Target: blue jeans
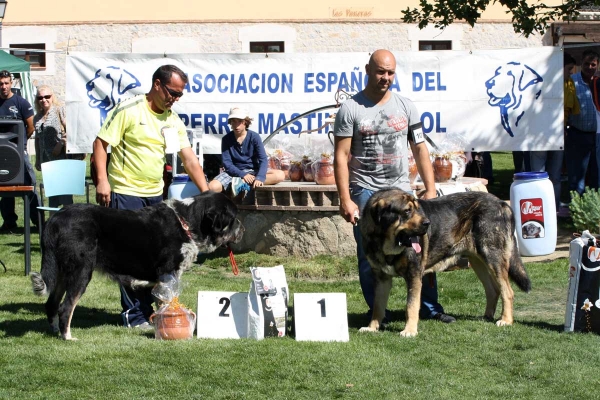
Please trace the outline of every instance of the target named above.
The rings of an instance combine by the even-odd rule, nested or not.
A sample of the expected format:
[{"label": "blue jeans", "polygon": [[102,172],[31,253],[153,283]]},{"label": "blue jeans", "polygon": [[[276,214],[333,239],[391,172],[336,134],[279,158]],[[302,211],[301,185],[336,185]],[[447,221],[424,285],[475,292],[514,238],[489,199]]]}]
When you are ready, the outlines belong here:
[{"label": "blue jeans", "polygon": [[[364,298],[371,311],[373,309],[374,295],[374,280],[371,267],[366,257],[362,244],[362,237],[358,226],[354,226],[353,231],[357,246],[357,255],[358,261],[359,279]],[[421,318],[431,318],[436,314],[444,312],[443,307],[438,303],[437,280],[435,274],[424,275],[421,296],[421,305],[420,314]],[[361,216],[367,202],[374,192],[356,185],[351,185],[350,190],[352,200],[356,203],[360,210]]]},{"label": "blue jeans", "polygon": [[553,184],[556,208],[558,212],[560,205],[561,183],[561,174],[563,158],[563,151],[530,151],[530,158],[531,172],[547,172],[550,180]]},{"label": "blue jeans", "polygon": [[567,135],[565,139],[565,158],[567,166],[569,191],[575,190],[581,195],[584,191],[586,174],[589,168],[589,187],[598,189],[598,173],[596,141],[596,134],[583,132],[573,127],[567,128]]},{"label": "blue jeans", "polygon": [[[152,288],[142,288],[134,290],[129,287],[120,285],[122,311],[121,315],[125,327],[131,327],[136,326],[148,321],[153,312],[153,306],[154,298],[151,292]],[[115,209],[126,210],[137,210],[142,208],[160,203],[162,200],[162,195],[151,197],[140,197],[115,193],[111,191],[111,198],[110,207]]]}]

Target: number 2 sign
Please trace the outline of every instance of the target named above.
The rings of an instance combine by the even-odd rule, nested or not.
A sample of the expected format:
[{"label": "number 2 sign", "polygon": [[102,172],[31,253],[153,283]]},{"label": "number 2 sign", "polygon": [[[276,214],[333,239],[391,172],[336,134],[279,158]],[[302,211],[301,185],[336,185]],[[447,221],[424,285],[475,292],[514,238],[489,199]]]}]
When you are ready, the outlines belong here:
[{"label": "number 2 sign", "polygon": [[247,337],[248,315],[247,305],[248,299],[248,293],[240,292],[204,291],[198,291],[198,298],[197,323],[197,338],[210,338],[221,339],[232,338],[237,339]]},{"label": "number 2 sign", "polygon": [[340,341],[345,342],[349,341],[346,295],[345,293],[295,293],[293,306],[294,312],[295,335],[297,341]]}]

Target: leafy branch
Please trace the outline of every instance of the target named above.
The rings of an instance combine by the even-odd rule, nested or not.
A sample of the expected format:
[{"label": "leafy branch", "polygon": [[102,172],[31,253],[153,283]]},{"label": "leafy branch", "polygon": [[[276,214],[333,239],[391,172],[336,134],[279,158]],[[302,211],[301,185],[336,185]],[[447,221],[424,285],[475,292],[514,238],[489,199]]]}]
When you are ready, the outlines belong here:
[{"label": "leafy branch", "polygon": [[457,20],[462,20],[473,27],[488,6],[498,3],[507,9],[506,14],[512,14],[512,24],[516,33],[522,33],[526,38],[533,33],[544,34],[549,24],[553,21],[565,20],[572,21],[577,19],[582,9],[600,6],[600,0],[566,0],[557,5],[547,5],[542,2],[528,1],[535,4],[528,4],[527,0],[437,0],[431,3],[426,0],[420,0],[418,9],[407,7],[403,12],[403,21],[407,23],[417,23],[420,30],[424,28],[431,23],[437,28],[445,28]]}]

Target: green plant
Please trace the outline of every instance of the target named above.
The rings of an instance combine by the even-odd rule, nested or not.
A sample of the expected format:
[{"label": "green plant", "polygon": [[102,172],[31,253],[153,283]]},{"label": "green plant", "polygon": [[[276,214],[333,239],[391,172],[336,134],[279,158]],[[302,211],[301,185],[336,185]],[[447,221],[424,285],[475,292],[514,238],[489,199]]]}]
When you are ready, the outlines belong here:
[{"label": "green plant", "polygon": [[600,231],[600,193],[595,189],[586,187],[583,194],[579,195],[576,191],[571,191],[571,202],[569,206],[573,223],[577,230],[581,231],[586,230],[596,233]]}]

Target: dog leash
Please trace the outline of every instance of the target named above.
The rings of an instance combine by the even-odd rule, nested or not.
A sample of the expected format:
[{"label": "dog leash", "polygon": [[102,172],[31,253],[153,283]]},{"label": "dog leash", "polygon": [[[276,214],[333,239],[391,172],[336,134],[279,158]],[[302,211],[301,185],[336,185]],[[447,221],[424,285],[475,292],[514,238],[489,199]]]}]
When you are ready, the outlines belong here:
[{"label": "dog leash", "polygon": [[235,276],[236,276],[239,274],[239,270],[236,262],[234,256],[233,252],[230,246],[228,246],[229,256],[230,262],[232,267],[232,271]]}]

